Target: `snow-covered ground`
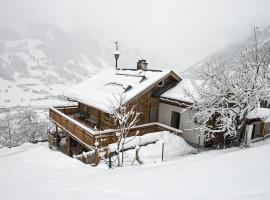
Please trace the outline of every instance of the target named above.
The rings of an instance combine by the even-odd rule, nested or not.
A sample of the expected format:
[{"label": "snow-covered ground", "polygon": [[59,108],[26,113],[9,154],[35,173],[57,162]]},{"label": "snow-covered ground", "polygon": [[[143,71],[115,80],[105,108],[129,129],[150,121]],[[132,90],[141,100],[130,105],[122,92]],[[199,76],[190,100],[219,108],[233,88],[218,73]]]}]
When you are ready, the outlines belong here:
[{"label": "snow-covered ground", "polygon": [[39,80],[34,78],[21,78],[16,80],[16,82],[0,79],[0,108],[3,108],[17,106],[21,106],[44,107],[48,107],[54,105],[61,105],[69,103],[60,95],[68,88],[72,84],[64,83],[58,83],[47,85],[43,83]]},{"label": "snow-covered ground", "polygon": [[220,150],[205,152],[199,154],[184,156],[172,161],[160,162],[138,166],[118,168],[111,170],[104,167],[94,168],[84,164],[79,161],[66,156],[59,152],[53,151],[47,148],[46,144],[26,144],[20,147],[9,149],[4,148],[0,149],[0,188],[1,199],[5,200],[20,199],[39,199],[43,200],[54,199],[58,200],[63,199],[67,200],[72,199],[97,199],[101,200],[106,199],[163,199],[192,199],[247,200],[253,199],[260,200],[270,199],[270,157],[268,154],[270,151],[270,140],[256,144],[247,149],[232,148],[225,150]]},{"label": "snow-covered ground", "polygon": [[[126,163],[133,163],[135,157],[136,151],[134,148],[140,146],[139,153],[140,160],[144,163],[153,163],[157,162],[161,160],[162,150],[162,146],[164,143],[164,147],[163,154],[164,160],[171,160],[176,158],[180,156],[187,155],[192,153],[196,153],[196,149],[190,146],[183,138],[171,133],[168,131],[163,131],[159,132],[149,133],[142,136],[130,137],[126,138],[125,149],[131,149],[126,151],[124,155]],[[113,143],[108,146],[110,152],[117,152],[117,143]],[[112,158],[115,159],[117,158]]]}]

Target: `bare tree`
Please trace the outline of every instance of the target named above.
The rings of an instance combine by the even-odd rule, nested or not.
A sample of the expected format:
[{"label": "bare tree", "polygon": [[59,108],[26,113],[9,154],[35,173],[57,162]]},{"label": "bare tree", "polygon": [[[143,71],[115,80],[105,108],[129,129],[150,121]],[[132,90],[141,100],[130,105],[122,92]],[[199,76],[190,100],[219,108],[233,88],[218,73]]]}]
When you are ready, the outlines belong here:
[{"label": "bare tree", "polygon": [[247,121],[247,117],[251,111],[260,106],[261,101],[270,103],[270,54],[269,43],[265,42],[259,42],[257,38],[257,27],[253,27],[254,38],[254,42],[253,46],[244,48],[236,58],[236,64],[227,64],[221,61],[222,59],[208,65],[205,70],[199,73],[199,78],[203,80],[201,85],[197,85],[194,81],[194,86],[200,98],[195,98],[190,93],[186,93],[196,102],[190,107],[191,108],[194,121],[205,131],[207,140],[209,140],[217,134],[222,134],[224,138],[224,142],[227,139],[237,138],[238,140],[242,139],[245,132],[244,128]]},{"label": "bare tree", "polygon": [[[115,125],[117,126],[118,132],[116,133],[117,141],[116,140],[117,146],[117,156],[118,166],[123,166],[124,158],[124,152],[126,141],[127,143],[126,139],[128,136],[130,129],[135,126],[138,121],[139,121],[138,116],[141,114],[135,110],[135,105],[130,105],[126,104],[124,94],[120,94],[119,97],[114,96],[115,101],[111,101],[112,112],[114,120]],[[121,159],[120,156],[120,152],[121,154]]]},{"label": "bare tree", "polygon": [[37,136],[39,131],[42,131],[40,130],[39,129],[39,124],[38,117],[37,113],[33,110],[22,110],[24,111],[20,112],[20,116],[17,123],[18,128],[20,131],[20,133],[19,133],[21,137],[30,142],[36,142],[37,140]]},{"label": "bare tree", "polygon": [[3,140],[3,146],[8,146],[10,149],[13,145],[13,136],[15,135],[16,129],[16,121],[15,114],[13,114],[9,111],[5,112],[1,119],[1,120],[3,123],[3,128],[1,129],[1,133]]},{"label": "bare tree", "polygon": [[8,111],[2,114],[2,116],[0,119],[0,145],[9,147],[16,146],[20,145],[26,142],[36,142],[41,139],[41,140],[47,138],[47,129],[49,121],[40,117],[35,110],[27,109],[28,110],[21,109],[23,110],[18,110]]}]

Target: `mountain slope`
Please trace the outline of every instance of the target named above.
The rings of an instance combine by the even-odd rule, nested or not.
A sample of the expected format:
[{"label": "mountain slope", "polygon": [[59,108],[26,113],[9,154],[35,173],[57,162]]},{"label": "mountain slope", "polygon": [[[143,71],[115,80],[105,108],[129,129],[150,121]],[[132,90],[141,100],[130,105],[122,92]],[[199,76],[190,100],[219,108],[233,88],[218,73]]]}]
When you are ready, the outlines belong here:
[{"label": "mountain slope", "polygon": [[[103,68],[113,67],[114,61],[112,53],[114,43],[111,41],[104,40],[100,34],[87,30],[69,31],[65,31],[55,26],[48,24],[34,24],[27,27],[23,30],[18,31],[10,30],[0,30],[0,107],[20,105],[37,105],[52,104],[52,102],[59,103],[59,94],[66,88],[96,73]],[[130,59],[138,56],[133,55],[134,51],[128,54],[124,52],[124,56],[120,58],[120,64],[125,65],[132,63]]]},{"label": "mountain slope", "polygon": [[[236,63],[236,59],[237,57],[244,48],[248,47],[252,47],[254,44],[254,37],[252,34],[251,36],[235,44],[230,45],[226,47],[222,50],[209,56],[195,64],[191,66],[186,70],[181,73],[183,76],[191,78],[191,77],[195,77],[196,78],[198,72],[208,67],[207,65],[216,62],[217,60],[221,60],[227,64],[231,65]],[[258,29],[257,36],[259,43],[263,44],[270,41],[270,26],[269,26],[262,29]]]}]

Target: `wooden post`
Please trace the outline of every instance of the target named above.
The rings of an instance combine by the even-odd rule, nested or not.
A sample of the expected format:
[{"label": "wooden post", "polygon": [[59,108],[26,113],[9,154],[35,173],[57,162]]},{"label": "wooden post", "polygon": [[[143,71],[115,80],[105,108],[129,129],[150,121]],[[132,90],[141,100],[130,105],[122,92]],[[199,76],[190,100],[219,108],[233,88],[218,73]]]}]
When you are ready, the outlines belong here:
[{"label": "wooden post", "polygon": [[162,162],[164,159],[164,141],[162,144]]},{"label": "wooden post", "polygon": [[82,155],[82,162],[85,163],[86,163],[86,157],[85,159],[84,155]]},{"label": "wooden post", "polygon": [[68,152],[67,152],[70,157],[72,157],[72,151],[71,147],[72,149],[71,142],[72,139],[68,134],[67,138],[67,142]]},{"label": "wooden post", "polygon": [[136,159],[138,163],[143,164],[143,163],[140,159],[139,155],[139,151],[140,147],[136,148],[136,150],[135,161]]},{"label": "wooden post", "polygon": [[110,154],[109,156],[109,169],[113,168],[112,167],[112,162]]},{"label": "wooden post", "polygon": [[55,136],[55,146],[58,147],[59,147],[58,133],[59,132],[58,127],[58,125],[56,125]]},{"label": "wooden post", "polygon": [[99,155],[97,150],[95,150],[94,161],[95,159],[95,166],[97,166],[99,162]]}]

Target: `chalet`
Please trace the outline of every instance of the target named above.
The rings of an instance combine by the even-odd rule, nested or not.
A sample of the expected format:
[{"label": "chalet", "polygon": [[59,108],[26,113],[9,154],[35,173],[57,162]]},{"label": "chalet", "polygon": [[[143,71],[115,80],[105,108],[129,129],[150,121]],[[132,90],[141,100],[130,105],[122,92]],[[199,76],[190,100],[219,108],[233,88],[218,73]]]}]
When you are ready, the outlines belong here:
[{"label": "chalet", "polygon": [[65,94],[69,99],[78,103],[79,110],[81,115],[80,118],[85,118],[89,126],[96,127],[101,130],[116,128],[110,115],[112,114],[111,105],[115,103],[119,94],[124,94],[126,103],[132,104],[136,104],[136,109],[141,113],[138,125],[139,124],[143,124],[151,122],[156,122],[158,117],[158,100],[161,94],[167,90],[175,86],[182,79],[172,71],[168,70],[150,70],[137,68],[139,69],[107,69],[102,71],[91,78],[67,91]]},{"label": "chalet", "polygon": [[[163,115],[164,110],[160,110],[161,99],[161,95],[179,83],[181,79],[176,73],[170,70],[153,70],[147,68],[147,64],[145,60],[139,60],[136,69],[116,68],[106,69],[85,81],[71,88],[64,94],[70,101],[74,102],[75,106],[52,107],[49,111],[49,117],[56,126],[54,134],[55,145],[58,146],[60,141],[59,139],[61,135],[67,136],[68,144],[67,151],[69,155],[77,154],[83,151],[88,151],[94,148],[97,141],[105,147],[109,144],[115,142],[115,135],[116,129],[112,114],[111,105],[117,100],[115,97],[120,94],[124,94],[125,100],[125,104],[130,105],[135,105],[138,112],[140,112],[138,125],[130,130],[130,135],[138,134],[142,135],[147,133],[165,130],[178,134],[182,133],[177,125],[170,126],[162,123]],[[76,146],[81,146],[79,152],[75,152]],[[177,124],[177,117],[173,122]]]}]

